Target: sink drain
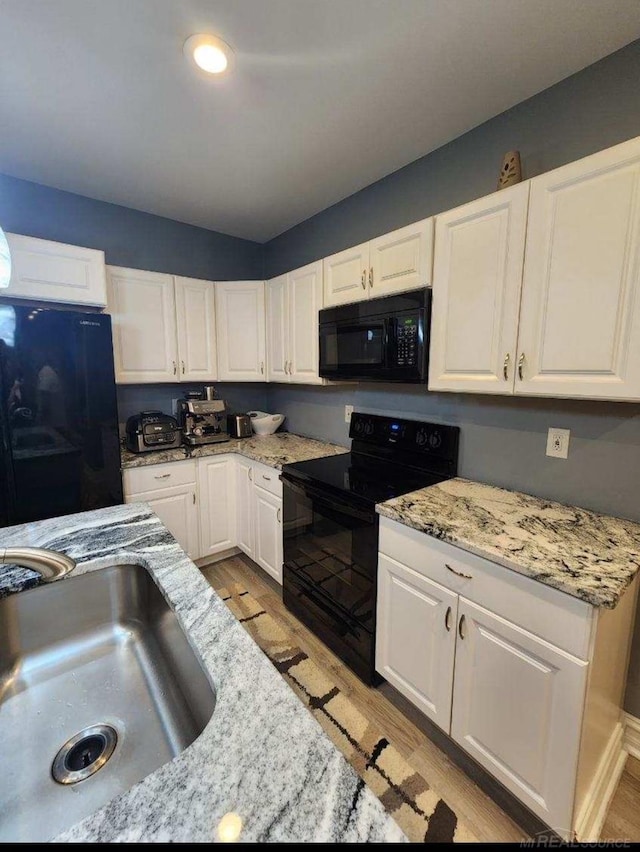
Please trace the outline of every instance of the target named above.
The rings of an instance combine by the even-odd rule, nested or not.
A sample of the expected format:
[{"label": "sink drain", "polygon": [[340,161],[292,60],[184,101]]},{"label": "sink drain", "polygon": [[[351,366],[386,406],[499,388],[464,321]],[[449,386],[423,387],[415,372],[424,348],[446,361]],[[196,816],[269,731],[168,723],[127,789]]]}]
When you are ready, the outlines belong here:
[{"label": "sink drain", "polygon": [[113,753],[117,743],[117,731],[109,725],[95,725],[84,729],[67,741],[58,752],[52,764],[52,775],[55,781],[61,784],[73,784],[86,779],[101,769],[107,762]]}]

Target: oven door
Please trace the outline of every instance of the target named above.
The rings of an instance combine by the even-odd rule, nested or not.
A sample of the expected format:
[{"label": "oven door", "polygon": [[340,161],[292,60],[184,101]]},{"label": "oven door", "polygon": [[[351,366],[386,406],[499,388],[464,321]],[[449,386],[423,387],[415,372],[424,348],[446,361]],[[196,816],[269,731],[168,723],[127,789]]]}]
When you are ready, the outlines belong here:
[{"label": "oven door", "polygon": [[383,317],[374,317],[332,322],[324,322],[319,325],[319,375],[328,378],[337,378],[376,377],[387,368],[387,354],[389,337],[388,320]]},{"label": "oven door", "polygon": [[283,597],[286,606],[304,622],[365,680],[371,683],[374,676],[375,617],[377,579],[378,517],[375,512],[338,500],[314,486],[289,479],[283,474],[283,526],[284,542]]}]

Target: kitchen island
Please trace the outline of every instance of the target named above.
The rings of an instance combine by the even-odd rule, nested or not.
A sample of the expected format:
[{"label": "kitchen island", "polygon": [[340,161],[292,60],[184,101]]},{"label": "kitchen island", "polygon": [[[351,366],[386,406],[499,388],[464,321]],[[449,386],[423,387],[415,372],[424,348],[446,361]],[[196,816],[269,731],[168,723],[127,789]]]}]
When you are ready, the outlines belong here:
[{"label": "kitchen island", "polygon": [[[405,836],[368,787],[360,779],[153,512],[144,504],[129,504],[0,530],[0,547],[23,546],[42,547],[66,553],[79,562],[73,574],[60,582],[75,582],[78,575],[118,563],[143,565],[151,574],[200,657],[217,693],[216,708],[202,734],[183,752],[87,818],[55,837],[55,841],[94,842],[215,842],[220,821],[229,812],[241,818],[241,841],[332,842],[369,841],[405,841]],[[40,581],[32,570],[0,566],[0,589],[12,594]],[[24,808],[38,808],[34,803],[24,802]]]}]

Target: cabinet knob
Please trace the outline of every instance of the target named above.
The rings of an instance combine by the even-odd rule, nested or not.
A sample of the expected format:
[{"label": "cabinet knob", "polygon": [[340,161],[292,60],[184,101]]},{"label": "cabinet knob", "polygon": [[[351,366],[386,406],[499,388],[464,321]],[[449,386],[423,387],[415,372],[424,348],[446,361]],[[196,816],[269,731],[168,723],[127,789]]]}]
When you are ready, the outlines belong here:
[{"label": "cabinet knob", "polygon": [[525,359],[525,354],[526,353],[522,352],[518,361],[518,376],[521,382],[523,379],[523,370]]},{"label": "cabinet knob", "polygon": [[281,509],[282,508],[278,507],[277,512],[277,522],[280,523],[281,521]]},{"label": "cabinet knob", "polygon": [[361,285],[364,290],[366,290],[366,277],[367,273],[366,269],[362,271],[361,280]]},{"label": "cabinet knob", "polygon": [[369,287],[372,288],[373,288],[373,267],[370,267],[369,272]]},{"label": "cabinet knob", "polygon": [[503,377],[505,381],[508,381],[508,367],[510,358],[510,354],[508,352],[505,356],[503,366]]},{"label": "cabinet knob", "polygon": [[472,575],[467,574],[452,568],[449,564],[445,563],[445,568],[449,571],[457,576],[467,579],[473,579]]},{"label": "cabinet knob", "polygon": [[458,628],[458,633],[460,637],[461,641],[465,639],[465,634],[463,631],[466,620],[465,616],[466,615],[462,614],[459,621]]},{"label": "cabinet knob", "polygon": [[451,606],[448,606],[446,611],[445,618],[445,627],[448,633],[449,632],[450,632],[451,627],[450,622],[452,611],[452,610]]}]

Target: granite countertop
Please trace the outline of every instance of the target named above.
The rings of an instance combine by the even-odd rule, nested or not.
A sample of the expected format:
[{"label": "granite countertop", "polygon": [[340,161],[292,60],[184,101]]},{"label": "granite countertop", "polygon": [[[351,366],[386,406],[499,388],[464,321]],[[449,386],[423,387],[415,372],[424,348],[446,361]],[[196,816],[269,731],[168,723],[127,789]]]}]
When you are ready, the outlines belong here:
[{"label": "granite countertop", "polygon": [[[57,582],[76,582],[76,575],[118,563],[136,563],[146,566],[173,609],[216,686],[217,701],[213,716],[202,733],[186,750],[90,816],[54,838],[58,841],[104,841],[213,842],[221,817],[230,811],[238,814],[244,823],[240,841],[344,842],[349,841],[403,841],[407,839],[370,789],[366,787],[257,645],[252,640],[147,504],[129,504],[0,530],[0,546],[37,546],[62,551],[79,561],[73,575]],[[15,591],[38,579],[34,572],[0,565],[0,586]],[[37,816],[37,803],[25,802],[23,806]]]},{"label": "granite countertop", "polygon": [[124,449],[121,452],[121,468],[125,469],[182,460],[186,458],[199,458],[219,454],[236,453],[253,460],[281,470],[283,465],[321,457],[341,454],[349,452],[348,448],[285,432],[267,436],[257,436],[195,447],[186,447],[136,454]]},{"label": "granite countertop", "polygon": [[462,479],[456,478],[390,500],[377,506],[379,514],[486,558],[585,601],[597,607],[614,608],[640,568],[640,524],[617,518]]}]

